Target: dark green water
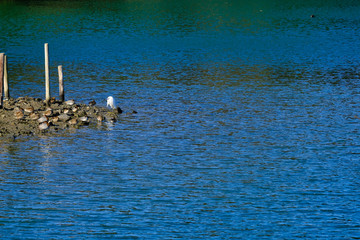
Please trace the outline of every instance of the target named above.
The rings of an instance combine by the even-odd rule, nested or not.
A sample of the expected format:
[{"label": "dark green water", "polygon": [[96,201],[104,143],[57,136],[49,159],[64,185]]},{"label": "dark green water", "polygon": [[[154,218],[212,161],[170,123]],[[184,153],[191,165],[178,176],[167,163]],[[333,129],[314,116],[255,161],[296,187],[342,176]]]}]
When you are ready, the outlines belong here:
[{"label": "dark green water", "polygon": [[154,0],[108,1],[0,1],[0,51],[8,55],[11,93],[13,97],[25,96],[44,97],[43,44],[49,42],[52,96],[57,96],[57,65],[63,65],[66,97],[85,103],[92,99],[104,107],[107,96],[113,95],[124,112],[139,111],[136,115],[123,115],[118,123],[78,129],[56,136],[30,137],[0,141],[0,235],[2,239],[298,239],[359,239],[360,140],[359,99],[360,87],[360,3],[356,1],[221,1],[176,1]]}]

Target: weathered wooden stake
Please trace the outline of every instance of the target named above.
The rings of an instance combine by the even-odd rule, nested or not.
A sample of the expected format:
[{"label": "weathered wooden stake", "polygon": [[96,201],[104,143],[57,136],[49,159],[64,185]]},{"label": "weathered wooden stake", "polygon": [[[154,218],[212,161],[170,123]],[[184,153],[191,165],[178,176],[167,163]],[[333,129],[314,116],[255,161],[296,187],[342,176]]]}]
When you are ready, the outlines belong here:
[{"label": "weathered wooden stake", "polygon": [[58,68],[59,84],[59,97],[61,102],[64,102],[64,87],[63,78],[62,65],[59,65]]},{"label": "weathered wooden stake", "polygon": [[46,95],[45,102],[48,104],[50,101],[50,90],[49,73],[49,52],[48,43],[46,43],[44,44],[45,58],[45,85],[46,91],[45,89]]},{"label": "weathered wooden stake", "polygon": [[4,107],[3,106],[3,84],[4,68],[4,53],[0,53],[0,108]]},{"label": "weathered wooden stake", "polygon": [[5,100],[9,100],[10,99],[9,88],[8,79],[7,62],[7,57],[8,56],[4,55],[4,81],[3,79],[4,83],[4,98]]}]

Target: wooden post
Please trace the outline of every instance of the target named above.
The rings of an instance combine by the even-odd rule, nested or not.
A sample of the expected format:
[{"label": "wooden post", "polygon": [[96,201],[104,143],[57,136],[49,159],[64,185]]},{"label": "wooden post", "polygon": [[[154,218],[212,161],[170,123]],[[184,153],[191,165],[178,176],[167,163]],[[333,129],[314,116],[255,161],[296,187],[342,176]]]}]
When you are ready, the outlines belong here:
[{"label": "wooden post", "polygon": [[50,101],[50,90],[49,73],[49,52],[48,43],[46,43],[44,44],[45,58],[45,86],[46,90],[45,91],[46,95],[45,102],[48,104]]},{"label": "wooden post", "polygon": [[3,106],[3,84],[4,68],[4,53],[0,53],[0,108],[4,107]]},{"label": "wooden post", "polygon": [[9,100],[10,99],[9,88],[8,79],[7,62],[7,57],[8,56],[4,55],[4,81],[3,79],[4,83],[4,98],[5,100]]},{"label": "wooden post", "polygon": [[59,65],[58,68],[59,84],[59,97],[61,102],[64,102],[64,87],[63,78],[62,65]]}]

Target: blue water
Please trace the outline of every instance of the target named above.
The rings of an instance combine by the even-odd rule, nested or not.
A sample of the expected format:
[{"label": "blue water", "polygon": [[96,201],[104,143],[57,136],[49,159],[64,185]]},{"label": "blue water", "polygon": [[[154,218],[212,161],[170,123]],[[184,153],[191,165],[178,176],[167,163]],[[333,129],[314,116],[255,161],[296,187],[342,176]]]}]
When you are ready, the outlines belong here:
[{"label": "blue water", "polygon": [[[63,64],[66,98],[85,103],[94,98],[100,106],[106,106],[106,96],[112,95],[125,112],[115,124],[106,123],[68,131],[51,136],[34,136],[0,140],[0,235],[2,239],[335,239],[360,239],[360,233],[360,175],[360,63],[360,4],[356,1],[219,1],[159,0],[141,1],[4,1],[0,2],[0,52],[7,52],[9,63],[10,92],[13,98],[26,95],[44,98],[43,43],[50,43],[51,95],[57,96],[57,66]],[[135,109],[139,114],[129,114]]]}]

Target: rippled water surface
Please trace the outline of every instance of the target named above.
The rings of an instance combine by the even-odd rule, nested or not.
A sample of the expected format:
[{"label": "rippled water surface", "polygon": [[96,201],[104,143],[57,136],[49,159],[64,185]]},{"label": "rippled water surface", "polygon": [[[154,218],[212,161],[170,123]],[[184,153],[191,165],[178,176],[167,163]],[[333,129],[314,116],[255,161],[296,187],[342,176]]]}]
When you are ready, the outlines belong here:
[{"label": "rippled water surface", "polygon": [[[0,235],[2,239],[297,239],[360,239],[360,207],[360,112],[360,4],[356,1],[256,1],[184,0],[80,1],[0,1],[0,51],[8,54],[11,95],[15,97],[23,96],[44,97],[43,43],[49,43],[50,53],[52,95],[57,96],[57,65],[63,65],[65,82],[66,98],[86,103],[92,99],[104,107],[106,97],[112,94],[125,112],[115,124],[106,123],[73,130],[53,136],[26,137],[0,140]],[[128,114],[135,109],[139,114]]]}]

